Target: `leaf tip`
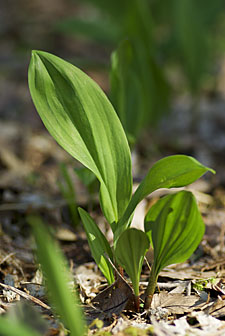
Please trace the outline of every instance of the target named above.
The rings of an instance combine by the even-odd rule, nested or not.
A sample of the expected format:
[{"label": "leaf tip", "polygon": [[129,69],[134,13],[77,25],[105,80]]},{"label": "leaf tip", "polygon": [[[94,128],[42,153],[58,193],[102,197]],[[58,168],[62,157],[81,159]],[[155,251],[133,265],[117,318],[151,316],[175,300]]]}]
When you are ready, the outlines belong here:
[{"label": "leaf tip", "polygon": [[209,172],[210,172],[215,175],[216,173],[216,171],[214,169],[210,168],[207,167]]},{"label": "leaf tip", "polygon": [[81,214],[84,210],[80,207],[78,207],[77,210],[79,212],[80,216]]},{"label": "leaf tip", "polygon": [[38,56],[39,51],[37,50],[32,50],[31,53],[31,57],[33,58],[37,56]]}]

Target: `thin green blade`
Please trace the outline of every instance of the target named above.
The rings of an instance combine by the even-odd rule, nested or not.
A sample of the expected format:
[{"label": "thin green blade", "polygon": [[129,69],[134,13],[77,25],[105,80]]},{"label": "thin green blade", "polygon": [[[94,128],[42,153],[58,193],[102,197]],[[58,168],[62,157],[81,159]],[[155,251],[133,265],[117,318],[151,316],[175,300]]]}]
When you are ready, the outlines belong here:
[{"label": "thin green blade", "polygon": [[80,336],[84,334],[85,323],[84,322],[84,318],[75,293],[72,293],[68,286],[68,284],[71,279],[69,272],[66,266],[66,261],[58,247],[49,235],[48,231],[39,216],[29,216],[27,221],[31,224],[37,245],[37,251],[38,259],[42,267],[43,272],[46,278],[50,301],[51,301],[56,311],[60,316],[65,324],[66,328],[70,329],[71,335]]},{"label": "thin green blade", "polygon": [[103,234],[89,214],[83,209],[79,208],[78,210],[82,220],[85,230],[92,255],[96,262],[98,266],[107,280],[110,285],[115,281],[113,273],[113,269],[105,254],[113,261],[113,256],[111,248],[108,242]]},{"label": "thin green blade", "polygon": [[132,190],[131,160],[129,148],[126,137],[121,124],[111,104],[99,86],[84,73],[73,65],[51,54],[40,51],[33,51],[28,74],[30,92],[36,108],[40,116],[46,127],[59,144],[70,154],[93,172],[100,182],[100,200],[103,211],[109,223],[117,222],[124,212],[130,199]]},{"label": "thin green blade", "polygon": [[167,188],[182,187],[192,183],[195,181],[208,171],[215,173],[215,171],[203,165],[192,157],[184,155],[175,155],[166,157],[156,162],[149,171],[146,177],[141,183],[134,194],[123,216],[115,229],[115,242],[123,230],[125,229],[129,222],[130,217],[135,209],[139,202],[143,199],[149,194],[158,189],[163,188]]},{"label": "thin green blade", "polygon": [[170,265],[170,264],[183,262],[189,258],[198,246],[203,236],[205,228],[204,224],[195,199],[192,193],[188,191],[181,191],[177,193],[165,196],[152,206],[148,212],[145,219],[145,231],[152,242],[154,250],[154,268],[157,274],[166,266]]},{"label": "thin green blade", "polygon": [[115,255],[118,262],[125,270],[129,276],[132,282],[135,294],[137,297],[139,294],[139,283],[142,266],[144,257],[146,253],[149,248],[150,244],[148,237],[143,231],[133,228],[129,228],[122,233],[117,243],[115,250]]}]

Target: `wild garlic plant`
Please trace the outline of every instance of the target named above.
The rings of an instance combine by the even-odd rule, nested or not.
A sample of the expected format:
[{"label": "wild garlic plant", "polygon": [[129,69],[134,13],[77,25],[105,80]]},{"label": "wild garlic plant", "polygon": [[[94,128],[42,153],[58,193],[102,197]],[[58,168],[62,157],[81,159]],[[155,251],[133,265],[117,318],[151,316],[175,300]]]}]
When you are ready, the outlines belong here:
[{"label": "wild garlic plant", "polygon": [[86,232],[89,245],[94,259],[110,285],[115,281],[114,271],[109,259],[115,264],[123,267],[131,279],[136,300],[138,303],[139,291],[139,281],[144,257],[151,244],[154,249],[154,259],[146,292],[145,308],[149,309],[159,273],[165,266],[184,261],[191,256],[199,244],[204,233],[204,225],[193,194],[189,191],[181,191],[164,197],[151,207],[145,218],[145,232],[130,227],[136,206],[148,195],[159,188],[172,188],[183,187],[195,181],[208,171],[215,172],[190,156],[180,155],[169,156],[160,160],[153,165],[133,195],[132,190],[131,154],[126,136],[120,121],[113,107],[107,97],[96,83],[78,68],[54,55],[41,51],[33,51],[29,68],[29,88],[35,106],[43,122],[50,133],[61,146],[77,160],[94,173],[100,184],[99,195],[100,205],[106,220],[111,227],[114,238],[112,247],[91,216],[82,208],[78,209]]}]

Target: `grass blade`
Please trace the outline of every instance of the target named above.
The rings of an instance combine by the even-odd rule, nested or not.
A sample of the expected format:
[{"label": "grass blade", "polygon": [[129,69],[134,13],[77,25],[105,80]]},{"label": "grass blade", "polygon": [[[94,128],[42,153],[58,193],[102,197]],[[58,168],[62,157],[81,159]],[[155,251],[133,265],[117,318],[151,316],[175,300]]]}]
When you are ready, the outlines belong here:
[{"label": "grass blade", "polygon": [[45,276],[50,300],[56,312],[65,324],[65,327],[70,330],[71,335],[76,336],[83,336],[85,325],[84,318],[75,293],[72,293],[68,286],[70,279],[71,281],[69,272],[66,266],[66,261],[58,247],[49,234],[45,226],[40,217],[32,215],[28,217],[28,222],[31,224],[37,245],[37,253],[38,259],[42,267],[43,272]]}]

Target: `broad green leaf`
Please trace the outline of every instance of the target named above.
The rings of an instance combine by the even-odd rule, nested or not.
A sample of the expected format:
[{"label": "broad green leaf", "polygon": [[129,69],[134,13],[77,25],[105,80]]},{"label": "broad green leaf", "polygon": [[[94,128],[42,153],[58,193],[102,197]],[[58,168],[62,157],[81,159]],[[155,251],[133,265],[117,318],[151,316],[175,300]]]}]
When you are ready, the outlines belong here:
[{"label": "broad green leaf", "polygon": [[78,211],[81,217],[87,237],[90,249],[93,257],[99,268],[107,280],[110,285],[115,281],[113,273],[113,269],[105,254],[113,261],[113,256],[111,248],[108,242],[103,234],[89,214],[83,209],[79,207]]},{"label": "broad green leaf", "polygon": [[171,265],[170,264],[183,262],[189,258],[198,246],[203,236],[205,228],[204,224],[195,199],[192,193],[188,191],[181,191],[177,193],[165,196],[152,206],[148,212],[145,219],[145,231],[152,243],[154,250],[154,268],[156,276],[165,266]]},{"label": "broad green leaf", "polygon": [[143,260],[146,253],[149,248],[150,244],[148,237],[143,231],[133,228],[129,228],[123,232],[118,240],[115,250],[115,257],[118,262],[125,270],[129,276],[132,282],[134,290],[135,295],[138,296],[139,294],[139,284],[140,276],[142,268]]},{"label": "broad green leaf", "polygon": [[3,336],[40,336],[41,334],[24,324],[19,322],[15,322],[15,320],[12,324],[12,321],[5,317],[0,316],[0,335]]},{"label": "broad green leaf", "polygon": [[94,173],[100,182],[100,200],[102,209],[109,223],[117,222],[124,212],[130,199],[132,190],[132,183],[130,151],[124,131],[120,122],[111,104],[103,92],[96,83],[80,70],[69,63],[51,54],[40,51],[33,51],[28,76],[31,95],[36,108],[46,127],[59,144],[69,153]]},{"label": "broad green leaf", "polygon": [[119,222],[117,226],[112,226],[115,233],[115,242],[119,236],[126,227],[129,226],[129,219],[139,202],[143,199],[149,194],[158,189],[163,188],[167,188],[182,187],[192,183],[199,178],[208,171],[215,173],[215,171],[203,165],[195,159],[189,156],[181,155],[175,155],[166,157],[156,162],[149,171],[147,175],[141,183],[134,194],[123,216]]},{"label": "broad green leaf", "polygon": [[68,268],[66,266],[66,261],[58,247],[50,236],[40,217],[36,216],[29,216],[27,221],[31,224],[37,245],[37,251],[38,259],[42,267],[43,272],[46,278],[49,296],[51,302],[54,307],[55,311],[59,314],[66,326],[70,331],[71,335],[78,336],[83,335],[85,326],[84,318],[75,293],[72,293],[68,286],[71,278]]}]

